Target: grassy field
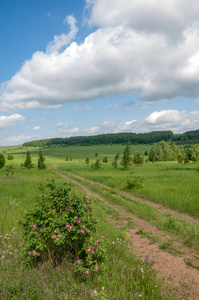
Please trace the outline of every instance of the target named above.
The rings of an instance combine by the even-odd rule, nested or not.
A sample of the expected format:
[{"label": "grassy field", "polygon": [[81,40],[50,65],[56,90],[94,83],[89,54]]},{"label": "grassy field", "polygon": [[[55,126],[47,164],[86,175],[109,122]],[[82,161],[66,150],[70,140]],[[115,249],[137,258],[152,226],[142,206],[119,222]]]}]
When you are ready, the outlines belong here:
[{"label": "grassy field", "polygon": [[[166,290],[157,279],[154,272],[149,265],[132,255],[132,244],[125,239],[125,230],[114,227],[105,218],[107,210],[100,202],[95,200],[95,214],[99,221],[99,235],[103,234],[106,239],[107,248],[106,271],[97,278],[76,278],[74,274],[74,266],[66,259],[61,266],[54,268],[48,262],[34,269],[24,266],[18,255],[22,239],[22,233],[18,221],[23,220],[24,211],[33,207],[39,200],[46,184],[48,179],[55,179],[57,183],[65,181],[52,171],[59,170],[64,174],[70,172],[96,182],[106,185],[108,190],[103,190],[98,187],[91,187],[111,201],[126,205],[127,209],[134,211],[131,200],[116,194],[125,189],[128,178],[133,179],[137,176],[144,177],[143,188],[139,189],[128,190],[129,193],[163,205],[198,218],[199,214],[199,189],[198,184],[199,174],[196,170],[197,164],[180,164],[176,162],[146,163],[142,166],[131,166],[125,170],[119,163],[117,169],[112,168],[111,161],[116,154],[120,152],[120,160],[123,153],[124,145],[107,145],[103,146],[91,146],[57,147],[43,149],[43,153],[46,158],[47,169],[41,171],[37,169],[38,149],[22,147],[0,147],[0,152],[6,156],[9,152],[15,156],[13,160],[6,161],[6,165],[0,170],[0,209],[1,213],[0,224],[0,299],[129,299],[175,299],[176,297]],[[143,204],[139,211],[140,204],[136,204],[137,215],[149,217],[154,223],[157,219],[157,212]],[[27,150],[29,150],[35,167],[31,171],[21,167]],[[183,228],[187,228],[191,237],[199,229],[179,221],[177,229],[178,234],[183,236]],[[98,158],[102,160],[104,156],[108,156],[108,163],[103,163],[98,171],[91,168],[91,164]],[[132,154],[139,151],[143,154],[151,149],[151,145],[132,146]],[[7,177],[5,168],[9,165],[13,166],[13,175]],[[167,225],[162,223],[162,228],[166,226],[175,233],[174,226],[167,221]],[[84,161],[87,157],[91,160],[88,166]],[[198,243],[197,233],[193,245]],[[160,214],[160,219],[164,222],[164,216]],[[67,155],[69,160],[64,160]],[[98,296],[94,296],[96,290]],[[108,188],[113,189],[110,193]],[[180,234],[180,225],[182,229]]]}]

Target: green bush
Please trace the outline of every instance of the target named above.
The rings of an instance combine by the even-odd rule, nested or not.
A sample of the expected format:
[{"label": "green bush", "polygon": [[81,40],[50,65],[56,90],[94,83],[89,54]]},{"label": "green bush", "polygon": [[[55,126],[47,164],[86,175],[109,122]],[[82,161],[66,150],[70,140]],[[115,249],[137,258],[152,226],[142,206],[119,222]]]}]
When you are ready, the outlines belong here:
[{"label": "green bush", "polygon": [[144,177],[140,176],[136,176],[136,177],[132,179],[128,178],[127,181],[127,183],[126,188],[129,189],[137,188],[141,188],[143,187]]},{"label": "green bush", "polygon": [[70,183],[66,183],[55,187],[54,182],[51,186],[55,189],[49,191],[42,198],[39,204],[35,206],[35,208],[25,213],[25,219],[22,223],[24,240],[22,246],[22,251],[27,263],[36,263],[40,261],[42,262],[49,259],[54,266],[55,266],[63,261],[64,257],[69,257],[76,265],[78,270],[86,274],[93,273],[97,273],[100,268],[99,265],[105,255],[103,236],[97,240],[95,239],[94,235],[96,231],[96,220],[94,216],[91,202],[88,196],[78,193]]},{"label": "green bush", "polygon": [[2,154],[0,154],[0,169],[3,168],[4,164],[5,166],[5,160],[6,162],[4,155]]}]

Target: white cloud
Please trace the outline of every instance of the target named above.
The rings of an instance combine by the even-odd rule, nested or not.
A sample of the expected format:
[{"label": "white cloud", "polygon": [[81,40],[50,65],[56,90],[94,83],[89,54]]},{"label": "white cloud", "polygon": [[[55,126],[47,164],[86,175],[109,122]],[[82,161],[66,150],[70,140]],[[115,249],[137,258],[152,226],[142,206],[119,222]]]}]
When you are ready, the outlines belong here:
[{"label": "white cloud", "polygon": [[90,23],[101,27],[88,36],[83,43],[79,45],[72,41],[77,33],[76,20],[70,15],[66,20],[71,28],[68,35],[55,36],[53,42],[48,44],[46,52],[35,52],[30,60],[26,61],[20,70],[8,81],[2,84],[0,91],[0,109],[5,111],[10,109],[39,108],[57,108],[67,103],[93,100],[100,97],[132,94],[137,91],[141,91],[140,99],[148,102],[160,101],[180,96],[189,98],[194,97],[199,97],[199,21],[199,6],[197,0],[169,0],[163,4],[158,0],[92,0],[87,1],[87,7],[91,8]]},{"label": "white cloud", "polygon": [[7,128],[13,126],[17,123],[25,120],[25,117],[19,114],[12,114],[14,115],[6,116],[4,115],[0,116],[0,128]]},{"label": "white cloud", "polygon": [[68,35],[62,33],[60,36],[55,35],[53,41],[49,43],[46,50],[48,54],[49,53],[59,52],[62,48],[67,46],[75,37],[78,31],[76,25],[77,21],[76,20],[73,16],[69,15],[71,16],[66,17],[64,21],[64,23],[68,23],[70,25],[70,29],[71,29]]},{"label": "white cloud", "polygon": [[12,142],[14,143],[18,142],[22,143],[27,140],[31,140],[32,137],[31,136],[20,135],[20,136],[9,137],[5,140],[8,142]]},{"label": "white cloud", "polygon": [[36,126],[32,129],[36,131],[40,130],[40,126]]}]

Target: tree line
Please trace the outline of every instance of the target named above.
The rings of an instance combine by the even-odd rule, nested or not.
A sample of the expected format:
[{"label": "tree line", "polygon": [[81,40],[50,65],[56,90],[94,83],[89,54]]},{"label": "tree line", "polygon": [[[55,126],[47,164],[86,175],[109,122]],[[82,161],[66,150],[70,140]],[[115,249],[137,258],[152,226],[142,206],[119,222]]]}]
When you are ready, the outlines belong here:
[{"label": "tree line", "polygon": [[64,146],[81,145],[90,146],[88,145],[113,144],[126,144],[129,140],[133,144],[151,144],[159,142],[163,140],[167,142],[174,142],[177,144],[192,144],[199,143],[199,129],[194,131],[190,131],[180,134],[175,134],[171,131],[155,131],[148,133],[133,133],[129,132],[125,133],[117,133],[105,134],[90,136],[80,136],[65,138],[54,138],[38,140],[27,142],[22,145],[24,146],[43,147],[47,146],[48,147],[52,147],[58,145]]}]

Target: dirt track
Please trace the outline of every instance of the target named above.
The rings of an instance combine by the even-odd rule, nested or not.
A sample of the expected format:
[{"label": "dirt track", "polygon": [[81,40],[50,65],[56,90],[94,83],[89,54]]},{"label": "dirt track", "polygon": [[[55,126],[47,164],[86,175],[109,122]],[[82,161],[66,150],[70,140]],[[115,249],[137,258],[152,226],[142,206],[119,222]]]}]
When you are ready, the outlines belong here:
[{"label": "dirt track", "polygon": [[[175,241],[175,236],[158,229],[156,227],[145,221],[128,212],[120,205],[112,205],[104,198],[99,194],[92,192],[89,188],[84,186],[83,182],[86,181],[93,185],[98,185],[105,187],[104,185],[92,181],[73,174],[72,173],[73,179],[70,178],[62,174],[56,170],[55,172],[67,181],[73,182],[89,195],[99,200],[119,213],[120,221],[117,220],[112,217],[108,216],[107,220],[114,224],[115,226],[120,227],[125,225],[128,226],[126,219],[131,220],[134,226],[126,229],[130,234],[130,241],[132,241],[132,250],[143,260],[147,258],[149,262],[153,262],[153,267],[157,272],[159,278],[164,280],[165,284],[175,287],[177,293],[183,299],[195,300],[199,299],[199,271],[185,263],[185,259],[189,259],[198,260],[198,253],[192,249],[183,245],[180,241]],[[156,236],[158,241],[159,240],[166,242],[172,241],[172,246],[181,252],[181,254],[175,255],[172,254],[160,249],[158,242],[152,244],[150,239],[137,234],[139,230],[149,233],[149,235]],[[152,206],[163,210],[170,213],[173,215],[186,220],[192,223],[196,222],[199,223],[199,221],[184,214],[179,213],[142,199],[136,198],[137,200],[142,201]],[[82,183],[76,182],[75,178],[82,180]],[[135,199],[132,195],[125,193],[127,195]],[[121,220],[123,221],[121,225]]]}]

